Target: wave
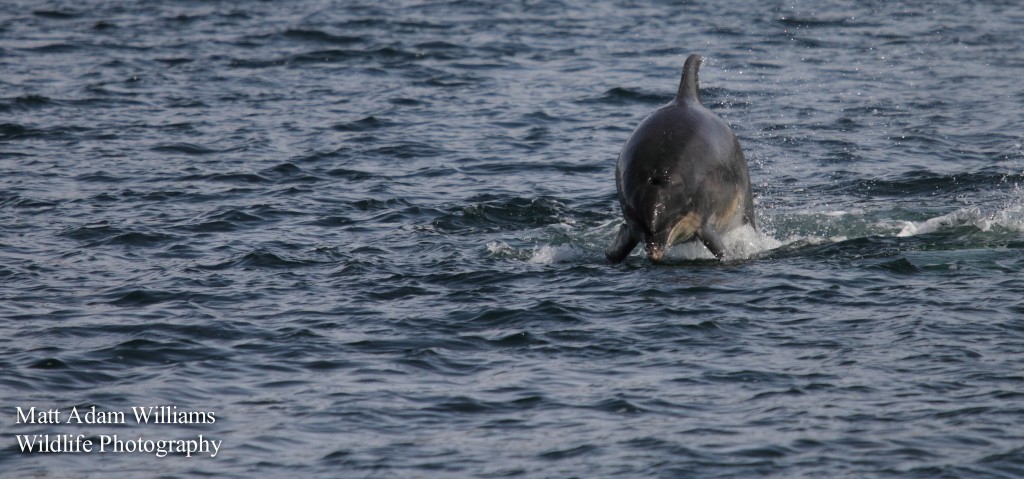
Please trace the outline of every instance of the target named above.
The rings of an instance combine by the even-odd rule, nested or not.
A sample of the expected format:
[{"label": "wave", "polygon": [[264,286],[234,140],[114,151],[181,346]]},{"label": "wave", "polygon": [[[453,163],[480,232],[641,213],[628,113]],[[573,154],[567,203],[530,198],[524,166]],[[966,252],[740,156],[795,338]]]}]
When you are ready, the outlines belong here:
[{"label": "wave", "polygon": [[360,36],[340,35],[332,34],[321,30],[300,28],[289,28],[281,35],[285,38],[304,41],[314,43],[320,43],[340,45],[345,45],[362,42],[366,40],[365,38]]}]

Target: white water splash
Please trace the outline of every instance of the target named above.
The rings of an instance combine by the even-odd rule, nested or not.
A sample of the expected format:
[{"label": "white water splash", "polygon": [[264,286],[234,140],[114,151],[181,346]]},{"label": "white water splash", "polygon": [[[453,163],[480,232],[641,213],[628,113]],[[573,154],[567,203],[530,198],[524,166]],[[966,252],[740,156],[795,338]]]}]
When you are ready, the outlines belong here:
[{"label": "white water splash", "polygon": [[544,245],[534,246],[532,250],[517,248],[503,241],[497,241],[486,244],[486,248],[489,254],[495,257],[514,259],[539,264],[553,264],[577,261],[585,254],[580,248],[572,245]]},{"label": "white water splash", "polygon": [[978,207],[965,208],[920,222],[903,221],[901,230],[895,236],[906,237],[937,232],[949,229],[972,226],[983,232],[987,232],[995,228],[1000,228],[1013,231],[1024,231],[1024,204],[1016,203],[990,214],[986,214]]},{"label": "white water splash", "polygon": [[[723,261],[732,261],[749,259],[782,246],[788,243],[780,241],[766,233],[755,229],[748,224],[723,234],[722,238],[726,251]],[[667,257],[671,260],[709,260],[714,259],[713,255],[700,240],[674,245],[669,251]]]},{"label": "white water splash", "polygon": [[510,255],[514,251],[512,247],[507,243],[499,241],[495,241],[487,244],[486,246],[488,251],[491,255],[499,256],[503,256]]},{"label": "white water splash", "polygon": [[547,264],[551,264],[571,262],[577,260],[581,255],[581,251],[575,247],[568,245],[555,246],[549,245],[542,245],[544,246],[535,247],[532,255],[529,261],[532,263]]},{"label": "white water splash", "polygon": [[[865,219],[863,211],[834,211],[806,213],[806,217],[814,217],[813,225],[782,233],[771,228],[759,230],[746,226],[730,231],[722,236],[727,251],[723,261],[740,261],[757,258],[779,248],[813,246],[840,242],[863,235],[876,235],[906,237],[965,227],[973,227],[982,232],[1004,230],[1024,232],[1024,201],[1015,201],[994,212],[987,213],[977,206],[968,207],[922,221]],[[573,234],[569,225],[562,225],[554,242],[525,248],[512,246],[500,241],[487,244],[487,251],[494,256],[516,259],[536,264],[554,264],[603,260],[603,247],[610,244],[618,224],[616,220],[582,233],[585,245],[563,243],[566,237],[580,237]],[[715,260],[712,254],[699,240],[672,246],[665,258],[668,262],[679,261]],[[638,245],[631,255],[636,259],[644,256],[643,247]]]}]

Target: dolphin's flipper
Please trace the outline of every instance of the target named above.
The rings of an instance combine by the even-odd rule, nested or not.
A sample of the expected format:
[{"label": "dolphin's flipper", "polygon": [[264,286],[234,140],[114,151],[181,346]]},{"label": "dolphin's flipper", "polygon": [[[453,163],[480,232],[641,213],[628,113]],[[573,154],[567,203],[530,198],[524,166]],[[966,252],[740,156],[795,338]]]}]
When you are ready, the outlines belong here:
[{"label": "dolphin's flipper", "polygon": [[721,260],[725,254],[725,247],[722,238],[711,224],[705,224],[697,233],[698,237],[717,259]]},{"label": "dolphin's flipper", "polygon": [[621,224],[614,244],[605,250],[606,258],[613,263],[619,263],[624,260],[637,245],[640,241],[633,237],[626,224]]}]

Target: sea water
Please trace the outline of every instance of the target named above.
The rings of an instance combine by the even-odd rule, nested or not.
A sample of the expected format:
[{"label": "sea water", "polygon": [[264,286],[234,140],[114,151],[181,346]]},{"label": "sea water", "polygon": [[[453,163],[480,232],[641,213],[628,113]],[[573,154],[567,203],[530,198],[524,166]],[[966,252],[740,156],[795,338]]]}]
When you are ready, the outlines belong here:
[{"label": "sea water", "polygon": [[[782,477],[1007,478],[1024,476],[1024,89],[1024,12],[1016,2],[646,2],[519,1],[74,2],[12,0],[0,7],[0,468],[4,477],[530,477]],[[729,255],[718,263],[698,244],[676,246],[663,264],[650,264],[639,249],[621,265],[609,265],[603,255],[621,221],[613,177],[617,153],[638,121],[673,98],[687,54],[703,54],[702,101],[735,129],[749,162],[759,228],[729,234]],[[46,435],[96,441],[108,436],[143,446],[119,452],[46,453],[21,446],[18,438]],[[73,408],[123,414],[123,423],[26,423],[17,408],[66,413]],[[148,453],[144,445],[201,439],[220,443],[218,454]],[[202,412],[214,422],[139,422],[135,408]]]}]

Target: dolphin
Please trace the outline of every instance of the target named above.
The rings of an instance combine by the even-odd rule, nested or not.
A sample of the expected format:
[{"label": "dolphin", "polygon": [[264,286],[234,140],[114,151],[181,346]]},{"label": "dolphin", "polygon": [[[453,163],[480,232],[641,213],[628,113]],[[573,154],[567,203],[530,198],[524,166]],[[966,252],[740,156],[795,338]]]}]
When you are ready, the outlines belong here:
[{"label": "dolphin", "polygon": [[700,102],[698,74],[703,58],[696,53],[686,59],[677,95],[670,103],[646,117],[631,134],[618,156],[616,174],[618,196],[625,221],[619,228],[614,244],[605,251],[607,259],[614,263],[622,262],[639,243],[643,243],[650,261],[659,263],[672,245],[699,239],[720,261],[726,253],[722,238],[724,233],[746,224],[756,228],[752,195],[747,164],[741,147],[732,129]]}]

